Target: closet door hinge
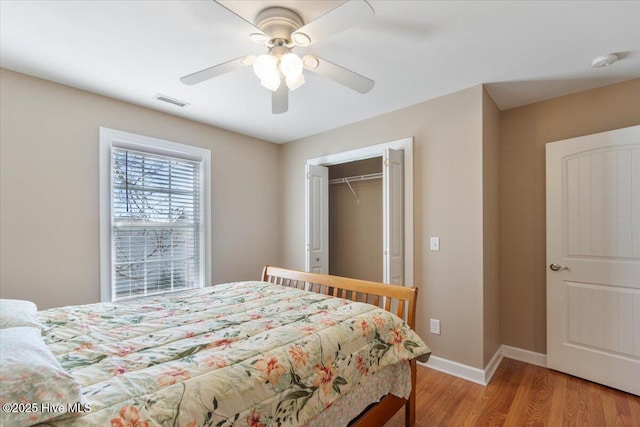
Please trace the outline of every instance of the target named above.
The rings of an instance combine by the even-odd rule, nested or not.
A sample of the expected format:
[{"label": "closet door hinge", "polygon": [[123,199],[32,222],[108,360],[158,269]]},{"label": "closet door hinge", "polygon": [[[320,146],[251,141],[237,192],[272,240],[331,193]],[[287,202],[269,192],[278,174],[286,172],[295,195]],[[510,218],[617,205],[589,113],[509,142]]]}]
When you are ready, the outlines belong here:
[{"label": "closet door hinge", "polygon": [[310,174],[308,173],[306,173],[305,177],[306,175],[306,179],[310,179]]},{"label": "closet door hinge", "polygon": [[389,159],[387,158],[385,158],[383,163],[384,165],[384,166],[388,167],[389,165]]}]

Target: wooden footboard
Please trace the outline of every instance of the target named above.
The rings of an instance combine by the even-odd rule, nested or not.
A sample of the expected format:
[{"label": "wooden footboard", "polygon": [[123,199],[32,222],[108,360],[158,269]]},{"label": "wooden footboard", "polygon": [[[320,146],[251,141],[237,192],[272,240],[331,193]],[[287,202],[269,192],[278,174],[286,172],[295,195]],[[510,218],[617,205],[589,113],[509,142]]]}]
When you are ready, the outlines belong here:
[{"label": "wooden footboard", "polygon": [[[304,272],[269,266],[263,268],[262,280],[268,282],[352,300],[370,303],[391,312],[406,321],[411,328],[415,328],[415,310],[418,288],[392,285],[375,282],[314,273]],[[361,427],[382,426],[399,410],[405,405],[405,426],[410,427],[415,424],[415,410],[416,364],[415,360],[410,360],[412,390],[409,398],[405,399],[391,395],[387,395],[378,403],[359,416],[351,425]]]}]

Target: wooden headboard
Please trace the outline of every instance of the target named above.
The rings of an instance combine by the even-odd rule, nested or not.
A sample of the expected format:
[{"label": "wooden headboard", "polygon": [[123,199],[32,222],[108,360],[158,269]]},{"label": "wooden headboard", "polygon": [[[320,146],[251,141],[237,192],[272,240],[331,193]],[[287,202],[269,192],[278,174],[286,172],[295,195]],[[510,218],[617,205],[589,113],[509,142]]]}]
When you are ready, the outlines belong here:
[{"label": "wooden headboard", "polygon": [[418,289],[414,287],[407,287],[376,282],[293,270],[270,266],[265,266],[262,275],[262,280],[271,283],[357,301],[370,303],[391,312],[404,320],[411,328],[415,328],[415,309]]}]

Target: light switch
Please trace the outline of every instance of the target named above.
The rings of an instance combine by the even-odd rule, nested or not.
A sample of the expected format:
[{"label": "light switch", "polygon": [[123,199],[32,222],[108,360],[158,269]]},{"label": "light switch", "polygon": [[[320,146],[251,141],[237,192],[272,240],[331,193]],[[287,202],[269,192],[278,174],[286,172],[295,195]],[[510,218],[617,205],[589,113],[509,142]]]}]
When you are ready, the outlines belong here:
[{"label": "light switch", "polygon": [[440,250],[440,246],[439,237],[431,237],[430,240],[430,250],[434,251],[438,251]]},{"label": "light switch", "polygon": [[430,319],[430,333],[440,335],[440,320],[438,319]]}]

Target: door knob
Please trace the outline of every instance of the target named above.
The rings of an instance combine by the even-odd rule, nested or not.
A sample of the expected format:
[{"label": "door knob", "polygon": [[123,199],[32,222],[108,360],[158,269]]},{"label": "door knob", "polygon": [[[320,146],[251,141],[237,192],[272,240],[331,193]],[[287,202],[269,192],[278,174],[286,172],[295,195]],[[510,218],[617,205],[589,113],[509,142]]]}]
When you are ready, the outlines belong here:
[{"label": "door knob", "polygon": [[314,261],[319,262],[320,258],[318,257],[314,259],[316,260]]},{"label": "door knob", "polygon": [[555,272],[565,270],[569,270],[569,268],[565,266],[560,265],[553,263],[548,267]]}]

